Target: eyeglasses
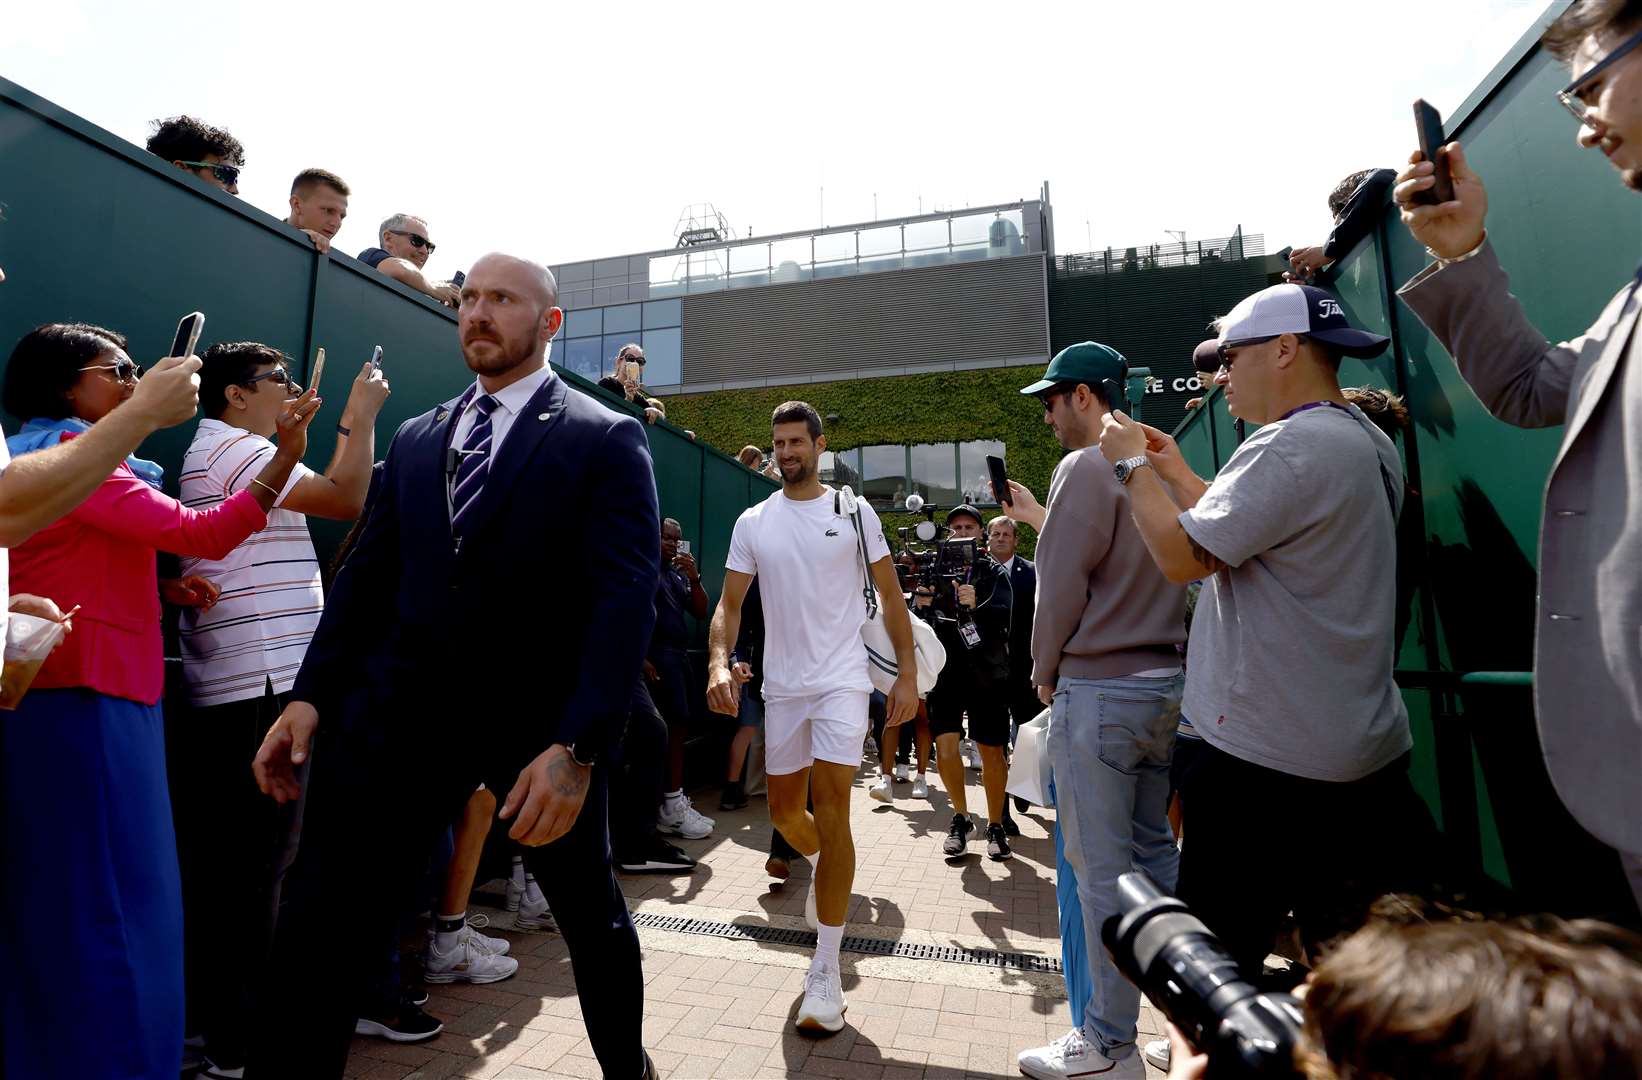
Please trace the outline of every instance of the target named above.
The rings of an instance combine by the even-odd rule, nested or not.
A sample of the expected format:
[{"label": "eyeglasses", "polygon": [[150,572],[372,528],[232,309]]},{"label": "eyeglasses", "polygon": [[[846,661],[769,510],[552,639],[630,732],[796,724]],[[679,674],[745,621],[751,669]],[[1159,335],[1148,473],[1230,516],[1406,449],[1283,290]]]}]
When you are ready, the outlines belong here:
[{"label": "eyeglasses", "polygon": [[179,164],[196,169],[210,169],[217,180],[226,185],[231,186],[236,186],[241,167],[227,164],[195,161],[181,161]]},{"label": "eyeglasses", "polygon": [[1602,75],[1619,60],[1642,44],[1642,31],[1638,31],[1619,45],[1578,79],[1556,94],[1557,100],[1584,126],[1590,126],[1590,105],[1581,97],[1590,87],[1591,83]]},{"label": "eyeglasses", "polygon": [[428,240],[425,236],[408,231],[391,229],[386,231],[392,234],[407,237],[413,246],[418,249],[425,248],[431,255],[436,249],[436,244]]},{"label": "eyeglasses", "polygon": [[128,359],[122,359],[110,364],[90,365],[79,368],[78,371],[112,371],[116,380],[123,383],[136,383],[143,373],[143,367]]},{"label": "eyeglasses", "polygon": [[1066,384],[1062,383],[1040,392],[1036,396],[1046,411],[1052,410],[1055,400],[1061,396],[1071,392],[1075,389],[1075,384]]},{"label": "eyeglasses", "polygon": [[249,389],[254,389],[255,384],[263,380],[272,380],[285,387],[288,392],[296,393],[300,388],[287,369],[278,367],[273,370],[253,377],[240,384]]},{"label": "eyeglasses", "polygon": [[[1235,350],[1260,345],[1277,339],[1281,334],[1266,336],[1224,343],[1219,346],[1217,351],[1222,367],[1229,370],[1233,366],[1234,358],[1231,354]],[[1303,334],[1293,334],[1298,341],[1304,341],[1307,336]]]}]

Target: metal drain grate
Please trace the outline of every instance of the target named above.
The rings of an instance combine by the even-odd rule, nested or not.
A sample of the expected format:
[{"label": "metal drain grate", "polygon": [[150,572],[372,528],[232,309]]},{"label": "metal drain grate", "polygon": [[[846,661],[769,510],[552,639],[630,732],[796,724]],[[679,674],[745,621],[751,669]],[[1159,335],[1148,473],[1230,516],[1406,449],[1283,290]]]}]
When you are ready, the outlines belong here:
[{"label": "metal drain grate", "polygon": [[[1055,974],[1061,974],[1062,966],[1058,959],[1031,954],[959,947],[912,944],[885,939],[845,936],[841,943],[841,950],[872,955],[881,955]],[[642,928],[786,945],[814,946],[818,937],[814,931],[778,928],[761,925],[745,925],[648,913],[639,913],[632,916],[635,925]]]}]

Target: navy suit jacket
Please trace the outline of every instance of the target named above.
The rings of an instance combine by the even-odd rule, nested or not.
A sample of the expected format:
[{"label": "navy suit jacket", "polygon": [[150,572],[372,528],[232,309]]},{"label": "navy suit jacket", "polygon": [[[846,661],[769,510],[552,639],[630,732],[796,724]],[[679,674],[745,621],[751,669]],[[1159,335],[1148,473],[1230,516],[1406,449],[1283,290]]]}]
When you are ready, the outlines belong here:
[{"label": "navy suit jacket", "polygon": [[1015,675],[1025,672],[1029,679],[1032,668],[1031,651],[1032,628],[1035,610],[1036,579],[1035,563],[1017,555],[1014,559],[1010,573],[1013,596],[1009,641],[1011,671]]},{"label": "navy suit jacket", "polygon": [[621,734],[655,617],[654,602],[660,557],[658,504],[650,455],[643,425],[571,389],[557,374],[546,381],[516,418],[490,467],[459,549],[453,542],[447,500],[446,454],[458,416],[459,397],[406,422],[393,438],[364,528],[337,575],[291,696],[318,708],[322,730],[412,728],[441,733],[444,746],[473,745],[487,767],[518,769],[554,743],[608,746]]}]

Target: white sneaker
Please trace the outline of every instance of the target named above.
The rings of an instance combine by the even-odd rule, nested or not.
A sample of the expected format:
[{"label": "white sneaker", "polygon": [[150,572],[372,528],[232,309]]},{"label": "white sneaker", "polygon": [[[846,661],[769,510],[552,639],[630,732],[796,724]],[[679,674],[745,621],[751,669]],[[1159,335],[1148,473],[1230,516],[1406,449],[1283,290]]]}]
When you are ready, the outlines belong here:
[{"label": "white sneaker", "polygon": [[980,769],[980,763],[977,748],[973,740],[965,738],[960,741],[960,757],[966,767],[970,769]]},{"label": "white sneaker", "polygon": [[863,753],[863,759],[877,763],[879,757],[879,749],[876,741],[869,733],[864,740]]},{"label": "white sneaker", "polygon": [[657,832],[689,839],[700,839],[710,835],[716,822],[695,810],[687,796],[663,801],[656,825]]},{"label": "white sneaker", "polygon": [[549,907],[548,903],[535,880],[530,880],[527,885],[514,921],[514,930],[557,933],[559,929]]},{"label": "white sneaker", "polygon": [[431,942],[425,956],[424,982],[442,984],[463,981],[475,984],[491,983],[511,977],[518,969],[518,961],[510,957],[489,953],[475,946],[470,938],[458,937],[456,947],[448,953],[441,953],[435,942]]},{"label": "white sneaker", "polygon": [[909,766],[905,763],[897,763],[894,768],[894,780],[898,783],[904,783],[908,781],[909,777]]},{"label": "white sneaker", "polygon": [[911,792],[911,797],[918,799],[928,799],[929,795],[929,790],[926,778],[923,773],[919,773],[913,781]]},{"label": "white sneaker", "polygon": [[894,800],[891,788],[891,781],[889,775],[883,775],[869,788],[869,797],[884,803],[890,803]]},{"label": "white sneaker", "polygon": [[1151,1040],[1143,1045],[1141,1053],[1145,1060],[1155,1067],[1166,1072],[1169,1070],[1171,1061],[1171,1044],[1169,1038]]},{"label": "white sneaker", "polygon": [[[505,939],[480,934],[478,929],[489,925],[488,916],[482,913],[469,915],[459,935],[461,939],[470,943],[474,947],[490,955],[505,955],[510,951],[511,943]],[[436,931],[430,928],[429,932],[430,942],[434,938]]]},{"label": "white sneaker", "polygon": [[1120,1062],[1108,1058],[1075,1026],[1050,1044],[1033,1050],[1022,1050],[1015,1060],[1022,1072],[1036,1080],[1068,1080],[1072,1077],[1098,1077],[1102,1080],[1146,1080],[1146,1064],[1138,1054],[1131,1054]]},{"label": "white sneaker", "polygon": [[806,975],[804,996],[795,1020],[796,1027],[801,1030],[836,1032],[844,1027],[844,1013],[847,1009],[841,986],[841,975],[837,970],[813,969]]},{"label": "white sneaker", "polygon": [[1099,1078],[1103,1080],[1146,1080],[1145,1064],[1140,1054],[1133,1054],[1119,1061],[1113,1061],[1102,1055],[1094,1045],[1084,1038],[1080,1030],[1074,1027],[1065,1035],[1046,1046],[1021,1052],[1018,1057],[1018,1067],[1022,1073],[1037,1080],[1067,1080],[1071,1078]]}]

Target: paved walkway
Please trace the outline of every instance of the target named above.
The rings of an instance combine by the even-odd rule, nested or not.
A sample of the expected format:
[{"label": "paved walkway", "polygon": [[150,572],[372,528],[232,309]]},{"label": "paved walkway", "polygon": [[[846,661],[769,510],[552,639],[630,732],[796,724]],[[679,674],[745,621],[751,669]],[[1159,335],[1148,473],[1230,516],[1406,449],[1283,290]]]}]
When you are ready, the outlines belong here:
[{"label": "paved walkway", "polygon": [[[646,994],[645,1042],[662,1076],[675,1078],[834,1077],[886,1080],[1018,1076],[1015,1054],[1064,1034],[1070,1023],[1060,975],[928,959],[841,953],[849,1025],[825,1039],[799,1035],[792,1027],[810,952],[807,948],[641,927]],[[898,784],[892,808],[869,799],[865,767],[852,801],[857,870],[846,935],[890,938],[903,944],[1005,950],[1059,959],[1051,811],[1016,815],[1022,831],[1009,862],[987,860],[984,839],[972,840],[968,857],[949,861],[940,853],[951,806],[932,773],[930,801],[909,799],[910,784]],[[432,987],[428,1011],[446,1023],[436,1040],[408,1046],[357,1037],[346,1075],[364,1080],[419,1080],[444,1077],[525,1078],[601,1076],[582,1025],[566,948],[559,936],[512,932],[509,915],[496,909],[489,931],[510,939],[521,969],[512,979],[489,985]],[[701,863],[691,876],[625,876],[622,884],[635,915],[642,913],[802,931],[808,868],[800,859],[786,884],[773,882],[763,871],[771,828],[763,798],[735,814],[716,811],[717,791],[697,793],[699,808],[719,822],[711,838],[682,843]],[[1141,1041],[1161,1031],[1161,1019],[1142,1005]],[[972,809],[986,805],[973,770],[967,798]],[[470,910],[489,911],[483,901],[501,905],[500,893],[485,890]]]}]

